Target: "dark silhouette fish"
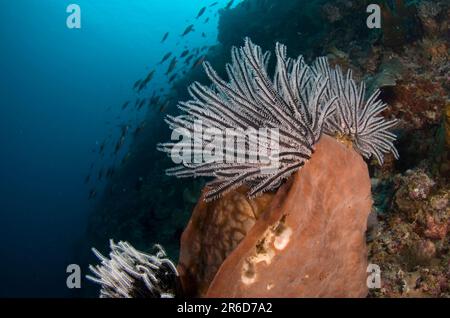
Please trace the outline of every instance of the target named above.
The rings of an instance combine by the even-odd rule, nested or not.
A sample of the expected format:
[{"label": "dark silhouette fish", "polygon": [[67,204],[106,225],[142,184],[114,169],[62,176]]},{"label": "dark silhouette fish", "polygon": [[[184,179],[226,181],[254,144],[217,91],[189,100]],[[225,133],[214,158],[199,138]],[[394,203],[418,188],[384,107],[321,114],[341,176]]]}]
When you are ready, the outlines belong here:
[{"label": "dark silhouette fish", "polygon": [[167,101],[160,107],[159,111],[162,113],[163,113],[170,103],[171,101],[169,100]]},{"label": "dark silhouette fish", "polygon": [[218,4],[218,2],[213,2],[213,3],[208,6],[211,7],[212,7]]},{"label": "dark silhouette fish", "polygon": [[106,176],[107,178],[111,178],[114,174],[115,173],[115,169],[114,166],[112,166],[108,168],[106,172]]},{"label": "dark silhouette fish", "polygon": [[168,37],[169,35],[169,32],[166,32],[163,37],[161,41],[162,44]]},{"label": "dark silhouette fish", "polygon": [[136,81],[133,86],[133,89],[137,89],[141,83],[143,81],[140,79]]},{"label": "dark silhouette fish", "polygon": [[121,129],[121,136],[126,136],[127,133],[129,129],[129,125],[125,124],[123,124],[119,126]]},{"label": "dark silhouette fish", "polygon": [[165,61],[169,59],[169,57],[173,54],[170,52],[166,54],[165,54],[162,59],[159,63],[160,64],[164,63]]},{"label": "dark silhouette fish", "polygon": [[194,25],[192,24],[187,27],[186,28],[182,34],[181,36],[183,36],[181,37],[185,36],[191,32],[194,31]]},{"label": "dark silhouette fish", "polygon": [[158,104],[160,97],[158,94],[157,96],[155,92],[151,97],[148,102],[148,106],[152,106]]},{"label": "dark silhouette fish", "polygon": [[171,62],[166,73],[166,75],[170,74],[175,68],[177,63],[177,61],[176,57],[174,57]]},{"label": "dark silhouette fish", "polygon": [[142,82],[140,86],[139,87],[138,92],[142,91],[153,78],[154,74],[155,74],[155,70],[153,68],[153,70],[149,72],[149,73],[146,77]]},{"label": "dark silhouette fish", "polygon": [[139,110],[142,108],[146,101],[145,99],[142,99],[138,106],[137,107],[138,111]]},{"label": "dark silhouette fish", "polygon": [[205,24],[209,22],[209,18],[210,17],[206,18],[204,22]]},{"label": "dark silhouette fish", "polygon": [[183,58],[188,55],[189,51],[190,50],[186,50],[182,52],[180,56],[180,58]]},{"label": "dark silhouette fish", "polygon": [[185,63],[186,65],[190,63],[190,62],[194,57],[196,55],[192,54],[190,56],[186,58]]},{"label": "dark silhouette fish", "polygon": [[122,106],[122,110],[126,109],[130,102],[128,101],[126,101]]},{"label": "dark silhouette fish", "polygon": [[155,73],[155,70],[154,69],[150,71],[147,76],[144,80],[144,82],[149,83],[147,82],[151,81]]},{"label": "dark silhouette fish", "polygon": [[205,38],[206,36],[206,35],[203,31],[202,33],[202,37]]},{"label": "dark silhouette fish", "polygon": [[200,18],[204,13],[206,11],[206,7],[202,7],[204,8],[201,8],[196,17],[196,19]]},{"label": "dark silhouette fish", "polygon": [[170,78],[168,82],[170,83],[176,78],[177,74],[173,74]]},{"label": "dark silhouette fish", "polygon": [[233,5],[234,1],[235,0],[230,0],[232,1],[228,1],[230,2],[226,5],[225,10],[231,9],[229,8]]},{"label": "dark silhouette fish", "polygon": [[192,69],[193,69],[202,64],[206,57],[207,56],[200,56],[202,57],[198,58],[192,67]]},{"label": "dark silhouette fish", "polygon": [[97,193],[95,189],[91,189],[89,193],[88,199],[90,200],[91,199],[95,198],[97,194]]},{"label": "dark silhouette fish", "polygon": [[144,121],[138,125],[135,129],[133,134],[135,138],[141,133],[139,132],[142,132],[146,125],[146,121]]},{"label": "dark silhouette fish", "polygon": [[119,152],[125,141],[125,136],[123,135],[116,144],[114,153],[115,155]]},{"label": "dark silhouette fish", "polygon": [[89,183],[90,179],[90,174],[86,176],[84,181],[84,185],[85,184]]}]

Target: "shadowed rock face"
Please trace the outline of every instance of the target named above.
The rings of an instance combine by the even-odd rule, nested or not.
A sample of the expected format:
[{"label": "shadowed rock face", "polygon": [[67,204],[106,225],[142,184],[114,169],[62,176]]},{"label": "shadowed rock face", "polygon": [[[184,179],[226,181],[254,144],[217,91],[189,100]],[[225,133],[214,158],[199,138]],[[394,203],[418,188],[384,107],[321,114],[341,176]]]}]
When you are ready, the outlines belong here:
[{"label": "shadowed rock face", "polygon": [[366,225],[372,202],[367,166],[358,153],[329,137],[323,136],[310,161],[281,188],[274,197],[266,195],[253,201],[246,199],[242,190],[234,191],[216,202],[207,204],[200,201],[182,238],[179,269],[185,289],[192,295],[210,297],[363,297],[367,295],[366,279],[367,260],[365,240]]}]

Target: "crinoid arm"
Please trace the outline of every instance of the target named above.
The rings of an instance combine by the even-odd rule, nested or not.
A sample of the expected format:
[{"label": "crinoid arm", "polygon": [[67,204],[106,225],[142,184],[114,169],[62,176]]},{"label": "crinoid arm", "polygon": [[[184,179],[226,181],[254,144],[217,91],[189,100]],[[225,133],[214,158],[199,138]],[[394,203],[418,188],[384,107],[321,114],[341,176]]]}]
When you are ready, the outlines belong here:
[{"label": "crinoid arm", "polygon": [[368,99],[365,98],[366,88],[364,81],[357,85],[350,70],[344,75],[339,66],[332,68],[327,59],[323,57],[316,60],[313,66],[313,73],[317,76],[328,76],[329,80],[327,90],[327,95],[337,97],[337,108],[333,115],[327,117],[325,128],[325,132],[330,135],[346,138],[353,144],[354,149],[366,158],[375,157],[381,166],[384,161],[384,155],[390,152],[398,159],[399,155],[394,145],[397,136],[389,130],[395,127],[397,120],[393,119],[389,120],[385,119],[381,114],[388,106],[379,99],[380,94],[380,90],[376,90]]},{"label": "crinoid arm", "polygon": [[101,285],[100,298],[171,298],[179,296],[181,290],[179,280],[179,276],[175,266],[167,257],[163,248],[159,245],[155,245],[156,252],[152,255],[141,252],[136,249],[128,243],[121,241],[117,244],[110,240],[110,250],[109,258],[102,255],[99,251],[94,248],[92,250],[102,263],[96,266],[90,265],[89,267],[94,276],[86,275],[87,279]]}]

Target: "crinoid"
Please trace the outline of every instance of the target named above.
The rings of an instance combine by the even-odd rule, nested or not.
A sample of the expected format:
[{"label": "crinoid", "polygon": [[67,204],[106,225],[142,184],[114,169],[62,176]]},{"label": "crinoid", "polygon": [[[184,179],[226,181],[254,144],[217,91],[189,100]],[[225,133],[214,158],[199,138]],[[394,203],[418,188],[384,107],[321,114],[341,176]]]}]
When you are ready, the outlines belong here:
[{"label": "crinoid", "polygon": [[[250,187],[249,196],[254,197],[264,192],[276,189],[282,181],[301,168],[314,152],[315,146],[323,133],[345,136],[363,156],[370,157],[373,153],[382,164],[384,152],[391,151],[398,155],[392,143],[396,136],[387,131],[396,121],[385,121],[379,114],[386,106],[378,98],[380,92],[376,92],[364,102],[365,84],[357,86],[350,71],[345,78],[339,68],[331,68],[326,58],[319,58],[310,68],[301,55],[296,59],[287,58],[285,45],[277,43],[275,51],[277,60],[273,78],[268,73],[269,52],[264,52],[246,37],[244,47],[231,49],[232,62],[226,66],[228,82],[219,77],[208,62],[204,63],[204,70],[213,84],[210,88],[195,81],[188,90],[193,100],[179,103],[179,109],[185,113],[177,117],[167,116],[166,121],[173,131],[172,142],[158,144],[158,150],[168,153],[178,166],[167,170],[167,174],[179,177],[195,177],[199,176],[214,177],[205,196],[205,200],[211,200],[246,183]],[[232,139],[228,138],[232,129]]]},{"label": "crinoid", "polygon": [[[194,157],[205,153],[208,145],[197,122],[201,122],[207,129],[215,129],[226,133],[232,129],[234,134],[242,143],[223,143],[223,139],[215,143],[215,153],[221,154],[226,153],[226,158],[207,162],[202,161],[192,162],[191,153],[184,153],[183,165],[167,170],[167,174],[179,177],[203,176],[216,177],[206,195],[206,200],[213,199],[245,183],[250,186],[249,196],[253,197],[263,192],[277,188],[282,180],[288,177],[297,170],[309,159],[322,132],[325,119],[333,112],[336,98],[325,98],[328,79],[321,76],[313,77],[310,68],[305,64],[302,56],[295,60],[286,58],[286,47],[280,44],[276,46],[277,64],[273,80],[266,73],[270,52],[262,53],[261,49],[246,38],[244,48],[232,48],[232,63],[227,65],[229,83],[221,79],[208,63],[203,63],[206,73],[213,83],[213,87],[207,87],[196,82],[188,89],[193,100],[180,103],[178,107],[187,114],[176,117],[168,116],[167,121],[170,127],[184,137],[181,142],[159,144],[158,149],[177,156],[181,147],[188,151],[192,148]],[[262,138],[262,130],[270,131],[268,138]]]},{"label": "crinoid", "polygon": [[327,59],[323,57],[317,59],[313,65],[312,69],[316,76],[326,77],[330,79],[327,87],[329,96],[336,96],[338,99],[337,105],[337,110],[327,118],[325,126],[325,133],[336,137],[342,141],[344,140],[352,143],[355,150],[366,158],[370,158],[372,155],[378,160],[379,164],[383,164],[384,158],[384,153],[392,152],[396,158],[400,157],[393,143],[396,139],[395,135],[388,131],[396,125],[397,120],[387,120],[379,114],[388,107],[379,98],[380,90],[376,90],[366,101],[365,94],[366,89],[364,81],[359,86],[352,77],[352,71],[348,70],[345,76],[338,65],[334,68],[330,67]]},{"label": "crinoid", "polygon": [[111,250],[109,259],[104,256],[94,248],[92,249],[94,253],[101,261],[101,265],[89,266],[95,277],[87,275],[86,277],[90,280],[101,285],[100,298],[174,298],[179,292],[178,273],[175,266],[166,256],[164,249],[159,245],[154,245],[157,251],[155,255],[146,254],[136,250],[129,243],[120,241],[117,245],[110,239],[110,246]]}]

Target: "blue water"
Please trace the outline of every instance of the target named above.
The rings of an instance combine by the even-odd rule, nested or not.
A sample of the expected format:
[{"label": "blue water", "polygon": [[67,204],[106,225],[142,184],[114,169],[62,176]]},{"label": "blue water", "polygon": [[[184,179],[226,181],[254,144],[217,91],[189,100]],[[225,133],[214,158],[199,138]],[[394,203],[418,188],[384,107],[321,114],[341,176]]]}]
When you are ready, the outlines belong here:
[{"label": "blue water", "polygon": [[[194,0],[1,0],[0,7],[0,216],[0,297],[31,296],[45,297],[49,296],[66,297],[75,296],[77,292],[66,287],[66,265],[79,262],[79,243],[84,238],[88,214],[93,208],[93,202],[87,199],[89,188],[83,182],[91,163],[99,156],[91,152],[112,130],[107,121],[114,122],[123,102],[135,96],[131,88],[135,80],[143,77],[165,52],[182,50],[184,45],[191,47],[216,43],[217,18],[210,14],[212,22],[188,37],[182,45],[176,46],[180,35],[201,7],[214,1]],[[78,30],[66,28],[66,8],[71,2],[80,5],[82,28]],[[167,79],[158,74],[151,85],[167,86]],[[166,30],[172,32],[165,44],[159,43]],[[201,29],[209,28],[207,38],[200,38]],[[223,6],[228,1],[218,1]],[[144,113],[131,116],[144,116]]]}]

